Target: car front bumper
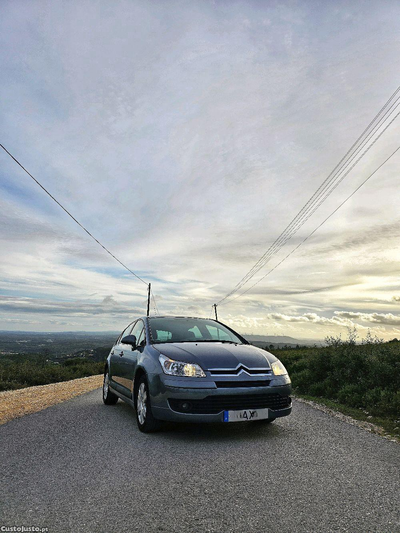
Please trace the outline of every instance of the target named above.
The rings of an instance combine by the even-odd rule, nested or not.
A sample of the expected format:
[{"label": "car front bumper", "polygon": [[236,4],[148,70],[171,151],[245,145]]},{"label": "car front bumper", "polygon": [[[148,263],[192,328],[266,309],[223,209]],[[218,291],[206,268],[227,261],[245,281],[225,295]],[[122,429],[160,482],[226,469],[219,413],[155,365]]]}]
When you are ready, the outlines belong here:
[{"label": "car front bumper", "polygon": [[[158,374],[150,377],[149,383],[153,416],[160,420],[180,422],[224,422],[224,410],[260,409],[268,406],[270,419],[287,416],[292,412],[292,406],[290,397],[291,391],[291,385],[287,384],[275,386],[253,387],[218,388],[212,381],[205,383],[198,380],[176,379],[162,376]],[[194,407],[190,412],[183,412],[179,409],[180,401],[186,401]],[[282,397],[282,401],[276,401],[277,397]],[[207,413],[208,406],[212,406]],[[199,410],[203,412],[194,412]]]},{"label": "car front bumper", "polygon": [[[182,413],[174,411],[170,408],[153,407],[153,416],[160,420],[175,422],[210,423],[224,422],[224,411],[216,414],[204,414]],[[273,419],[290,415],[292,410],[291,404],[288,408],[277,410],[269,409],[269,419]]]}]

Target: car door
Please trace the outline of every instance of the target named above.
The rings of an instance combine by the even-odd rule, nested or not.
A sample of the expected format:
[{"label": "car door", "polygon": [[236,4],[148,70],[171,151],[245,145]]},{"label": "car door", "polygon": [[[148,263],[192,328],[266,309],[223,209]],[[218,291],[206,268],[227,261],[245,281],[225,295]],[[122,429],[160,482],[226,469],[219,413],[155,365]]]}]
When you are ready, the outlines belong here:
[{"label": "car door", "polygon": [[126,327],[118,338],[111,352],[110,369],[110,378],[111,384],[114,388],[120,392],[124,393],[123,376],[123,371],[124,367],[123,362],[123,356],[126,345],[121,343],[121,339],[126,336],[130,333],[135,323],[135,322],[130,324]]},{"label": "car door", "polygon": [[129,345],[120,344],[123,348],[123,355],[121,358],[121,366],[122,378],[121,382],[124,388],[123,393],[128,396],[131,397],[133,389],[133,380],[136,368],[138,357],[143,351],[145,344],[145,330],[143,321],[140,318],[134,325],[130,334],[135,336],[137,340],[137,344],[135,348]]}]

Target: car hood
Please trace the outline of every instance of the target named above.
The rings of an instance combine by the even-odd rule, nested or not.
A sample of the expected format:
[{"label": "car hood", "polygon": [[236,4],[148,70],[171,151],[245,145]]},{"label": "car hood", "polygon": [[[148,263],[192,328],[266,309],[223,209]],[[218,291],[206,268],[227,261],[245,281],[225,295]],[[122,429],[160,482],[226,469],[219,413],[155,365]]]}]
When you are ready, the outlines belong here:
[{"label": "car hood", "polygon": [[219,369],[234,369],[241,365],[249,369],[266,369],[270,367],[270,363],[276,361],[276,357],[266,351],[251,345],[238,345],[227,343],[209,342],[194,343],[188,342],[186,343],[162,343],[153,345],[158,351],[171,359],[191,363],[198,363],[204,370]]}]

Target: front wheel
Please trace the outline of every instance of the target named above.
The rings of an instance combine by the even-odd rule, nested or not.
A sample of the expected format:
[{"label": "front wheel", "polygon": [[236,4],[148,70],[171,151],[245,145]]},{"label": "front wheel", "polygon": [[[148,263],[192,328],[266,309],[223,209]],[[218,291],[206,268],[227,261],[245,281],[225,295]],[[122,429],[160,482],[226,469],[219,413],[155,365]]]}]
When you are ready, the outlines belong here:
[{"label": "front wheel", "polygon": [[136,415],[138,427],[140,431],[146,433],[154,431],[160,427],[160,423],[158,420],[154,419],[151,408],[150,398],[147,380],[145,376],[142,376],[139,381],[138,386],[136,390]]},{"label": "front wheel", "polygon": [[118,400],[118,396],[111,392],[109,388],[109,374],[107,369],[104,375],[103,386],[103,400],[104,404],[108,405],[112,405],[116,404]]}]

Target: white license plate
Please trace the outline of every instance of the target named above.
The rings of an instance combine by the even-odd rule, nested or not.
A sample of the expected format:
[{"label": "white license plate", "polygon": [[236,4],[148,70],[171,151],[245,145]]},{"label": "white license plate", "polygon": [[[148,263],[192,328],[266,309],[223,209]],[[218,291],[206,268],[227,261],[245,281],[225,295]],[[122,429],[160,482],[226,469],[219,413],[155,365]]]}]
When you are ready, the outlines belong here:
[{"label": "white license plate", "polygon": [[262,409],[248,410],[228,411],[224,411],[223,421],[226,422],[253,421],[258,420],[269,419],[269,408],[264,408]]}]

